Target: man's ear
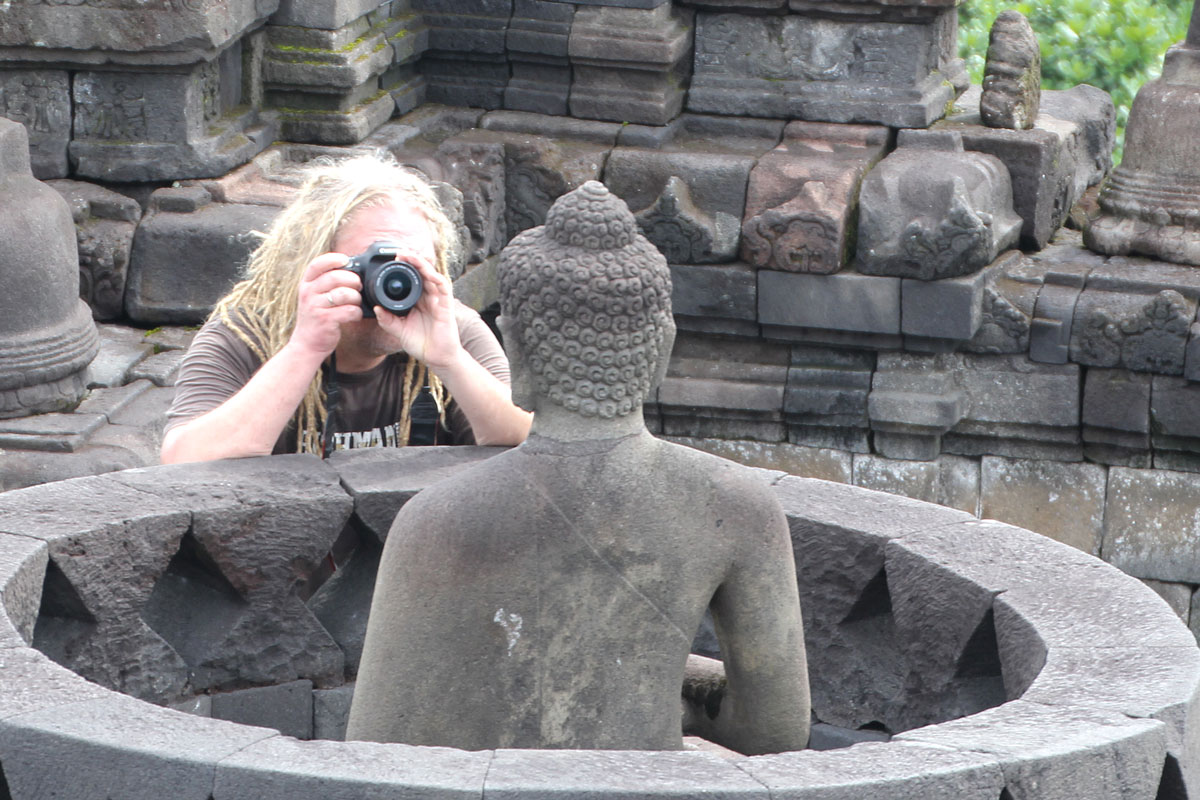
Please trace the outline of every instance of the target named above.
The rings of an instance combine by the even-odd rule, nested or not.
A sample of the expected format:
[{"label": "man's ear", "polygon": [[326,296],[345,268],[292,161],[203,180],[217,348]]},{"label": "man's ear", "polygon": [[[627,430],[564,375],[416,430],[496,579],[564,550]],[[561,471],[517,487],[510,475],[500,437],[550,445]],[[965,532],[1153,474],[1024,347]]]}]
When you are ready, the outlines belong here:
[{"label": "man's ear", "polygon": [[531,412],[535,410],[532,378],[530,374],[521,342],[519,332],[516,328],[515,320],[508,316],[502,315],[497,318],[496,322],[501,334],[503,346],[509,361],[510,370],[511,392],[513,403],[519,407]]},{"label": "man's ear", "polygon": [[659,387],[665,378],[668,368],[676,334],[676,327],[672,316],[668,316],[666,325],[663,334],[662,342],[659,352],[659,360],[656,366],[656,371],[649,389],[651,393]]}]

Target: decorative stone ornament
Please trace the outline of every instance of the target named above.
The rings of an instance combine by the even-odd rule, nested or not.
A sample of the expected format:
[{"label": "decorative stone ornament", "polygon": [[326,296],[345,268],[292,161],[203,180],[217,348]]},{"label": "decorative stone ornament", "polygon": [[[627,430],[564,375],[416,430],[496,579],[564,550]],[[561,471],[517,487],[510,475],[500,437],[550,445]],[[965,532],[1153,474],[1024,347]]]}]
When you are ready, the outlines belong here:
[{"label": "decorative stone ornament", "polygon": [[32,177],[29,140],[23,124],[0,118],[0,419],[60,410],[74,405],[86,391],[85,370],[98,351],[99,343],[90,308],[79,298],[79,268],[75,228],[69,206],[56,191]]},{"label": "decorative stone ornament", "polygon": [[1037,37],[1027,19],[1018,11],[1009,9],[997,16],[992,26],[985,70],[980,111],[984,123],[991,127],[1023,130],[1032,128],[1039,112],[1041,88],[1041,56]]},{"label": "decorative stone ornament", "polygon": [[1143,86],[1133,102],[1126,131],[1124,158],[1101,193],[1099,200],[1102,214],[1085,229],[1084,242],[1091,250],[1107,255],[1139,253],[1182,264],[1200,266],[1200,138],[1197,134],[1197,121],[1200,117],[1200,27],[1195,20],[1200,7],[1193,11],[1193,21],[1186,41],[1171,48],[1165,56],[1162,77]]}]

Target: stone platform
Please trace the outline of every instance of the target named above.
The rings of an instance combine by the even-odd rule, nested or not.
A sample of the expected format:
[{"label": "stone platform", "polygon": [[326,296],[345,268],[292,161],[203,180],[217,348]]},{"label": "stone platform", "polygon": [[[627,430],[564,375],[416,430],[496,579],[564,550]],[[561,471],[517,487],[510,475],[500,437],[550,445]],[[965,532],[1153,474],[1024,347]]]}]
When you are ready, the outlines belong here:
[{"label": "stone platform", "polygon": [[815,717],[822,722],[893,732],[892,740],[827,751],[725,758],[707,752],[483,751],[303,739],[337,734],[335,705],[343,701],[365,618],[372,559],[396,509],[421,488],[494,452],[480,447],[344,452],[327,461],[295,456],[128,470],[0,494],[0,792],[17,800],[35,797],[329,798],[362,796],[600,798],[805,798],[918,797],[929,800],[1181,798],[1200,792],[1200,649],[1165,604],[1141,584],[1095,558],[1022,529],[914,500],[763,470],[789,517],[804,608]]}]

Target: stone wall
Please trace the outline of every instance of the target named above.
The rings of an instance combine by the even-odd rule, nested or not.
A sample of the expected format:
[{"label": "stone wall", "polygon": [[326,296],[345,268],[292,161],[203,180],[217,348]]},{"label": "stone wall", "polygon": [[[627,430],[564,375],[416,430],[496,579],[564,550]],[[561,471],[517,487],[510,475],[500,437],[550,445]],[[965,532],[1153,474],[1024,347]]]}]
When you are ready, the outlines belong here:
[{"label": "stone wall", "polygon": [[483,447],[341,452],[328,460],[289,456],[132,470],[38,486],[0,494],[0,789],[5,797],[252,798],[381,796],[603,798],[720,796],[822,798],[878,796],[989,800],[997,798],[1119,800],[1193,796],[1200,788],[1200,648],[1159,597],[1107,564],[1025,530],[918,501],[764,470],[788,517],[803,607],[816,718],[850,729],[865,725],[881,739],[847,748],[744,758],[707,752],[481,751],[301,739],[340,736],[379,547],[398,508],[423,487],[495,452]]}]

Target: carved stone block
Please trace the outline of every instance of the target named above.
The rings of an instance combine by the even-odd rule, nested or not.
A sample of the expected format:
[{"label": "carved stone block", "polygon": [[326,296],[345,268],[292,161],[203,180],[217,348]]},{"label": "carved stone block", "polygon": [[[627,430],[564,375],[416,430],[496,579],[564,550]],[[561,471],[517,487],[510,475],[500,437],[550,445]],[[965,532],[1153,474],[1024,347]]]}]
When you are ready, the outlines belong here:
[{"label": "carved stone block", "polygon": [[1042,91],[1039,119],[1047,121],[1047,127],[1054,128],[1049,119],[1073,123],[1078,130],[1074,135],[1079,145],[1075,148],[1076,166],[1076,192],[1078,198],[1082,198],[1087,188],[1100,183],[1112,169],[1112,157],[1115,144],[1116,114],[1111,95],[1095,87],[1084,84],[1065,90]]},{"label": "carved stone block", "polygon": [[443,167],[446,180],[462,192],[464,221],[470,233],[470,241],[466,255],[468,263],[476,263],[501,250],[508,240],[505,216],[506,210],[505,151],[504,143],[492,136],[469,132],[446,140],[437,149],[436,158]]},{"label": "carved stone block", "polygon": [[964,152],[958,135],[933,132],[906,131],[900,137],[900,147],[869,173],[862,185],[856,261],[860,273],[930,280],[969,274],[994,261],[1000,252],[1016,244],[1022,222],[1012,210],[1012,190],[1007,171],[998,159],[983,154]]},{"label": "carved stone block", "polygon": [[710,263],[733,260],[737,252],[740,220],[743,214],[746,182],[754,163],[751,156],[732,153],[709,152],[666,151],[619,147],[612,151],[605,166],[604,181],[634,212],[645,235],[673,263]]},{"label": "carved stone block", "polygon": [[677,326],[683,330],[756,336],[758,332],[757,319],[757,289],[756,270],[748,265],[737,263],[716,265],[671,265],[672,283],[672,306]]},{"label": "carved stone block", "polygon": [[427,83],[426,98],[429,102],[485,109],[497,109],[503,106],[504,93],[509,81],[509,62],[504,54],[441,51],[430,49],[419,63],[419,68]]},{"label": "carved stone block", "polygon": [[[124,311],[132,321],[149,324],[199,324],[206,318],[216,301],[226,293],[238,278],[240,268],[257,242],[250,232],[265,230],[280,209],[271,206],[209,202],[207,191],[198,186],[188,189],[162,189],[152,195],[150,208],[135,233],[129,269]],[[180,269],[179,255],[185,251],[194,269]]]},{"label": "carved stone block", "polygon": [[71,133],[71,98],[69,74],[65,71],[47,70],[0,70],[0,116],[24,124],[29,137],[30,156],[33,176],[42,180],[65,177],[69,172],[67,152]]},{"label": "carved stone block", "polygon": [[866,122],[901,127],[925,127],[943,115],[945,107],[967,84],[963,62],[952,55],[955,28],[954,13],[940,13],[931,20],[911,22],[865,21],[806,11],[782,17],[702,12],[697,15],[694,67],[688,110],[837,122]]},{"label": "carved stone block", "polygon": [[180,72],[117,72],[79,71],[73,78],[74,136],[69,148],[76,175],[110,181],[138,181],[169,180],[220,175],[246,162],[278,137],[276,115],[241,106],[241,45],[233,45],[217,60]]},{"label": "carved stone block", "polygon": [[968,352],[986,354],[1027,353],[1030,348],[1032,322],[1038,293],[1042,286],[1042,274],[1029,266],[1026,257],[1019,255],[1003,259],[999,270],[984,287],[981,308],[981,320],[979,329],[975,335],[962,349]]},{"label": "carved stone block", "polygon": [[796,345],[792,347],[783,407],[791,442],[807,446],[835,448],[860,453],[870,452],[867,402],[876,357],[872,352]]},{"label": "carved stone block", "polygon": [[900,279],[862,275],[848,272],[826,275],[810,275],[769,270],[759,270],[759,322],[764,325],[822,329],[841,332],[900,335]]},{"label": "carved stone block", "polygon": [[573,70],[570,105],[571,115],[579,117],[663,126],[682,111],[690,73],[693,13],[690,9],[674,8],[668,3],[654,8],[622,8],[603,6],[585,6],[578,10],[572,25],[569,43],[569,55]]},{"label": "carved stone block", "polygon": [[1161,376],[1152,376],[1150,407],[1150,429],[1156,467],[1170,469],[1185,469],[1189,471],[1200,471],[1200,416],[1196,412],[1200,399],[1200,385],[1186,379]]},{"label": "carved stone block", "polygon": [[1140,253],[1183,264],[1200,265],[1200,142],[1195,134],[1195,117],[1200,105],[1200,40],[1194,41],[1190,40],[1172,48],[1165,57],[1162,77],[1143,86],[1133,102],[1126,131],[1124,159],[1100,194],[1101,215],[1085,230],[1085,242],[1090,249],[1107,254]]},{"label": "carved stone block", "polygon": [[272,26],[297,26],[316,29],[335,30],[359,18],[376,9],[379,5],[378,0],[280,0],[278,9],[272,16],[270,21]]},{"label": "carved stone block", "polygon": [[1108,263],[1089,274],[1087,285],[1076,304],[1071,337],[1071,360],[1088,366],[1113,367],[1170,375],[1183,375],[1189,330],[1195,320],[1200,292],[1200,278],[1191,269],[1111,258]]},{"label": "carved stone block", "polygon": [[91,308],[95,320],[114,320],[123,316],[126,276],[135,228],[141,216],[141,208],[133,199],[90,183],[60,179],[49,184],[70,204],[75,224],[79,254],[80,296]]},{"label": "carved stone block", "polygon": [[211,60],[247,32],[259,26],[279,5],[278,0],[175,0],[163,3],[147,3],[142,0],[90,0],[86,3],[64,3],[53,0],[23,0],[4,7],[5,23],[0,29],[0,49],[8,61],[69,63],[76,66],[113,64],[134,65],[192,65]]},{"label": "carved stone block", "polygon": [[750,174],[741,251],[744,259],[755,266],[778,270],[827,274],[836,271],[847,263],[853,248],[852,226],[857,217],[858,197],[863,175],[883,157],[891,136],[886,128],[793,122],[785,130],[782,144],[760,158]]},{"label": "carved stone block", "polygon": [[1018,254],[1010,253],[985,269],[970,275],[931,281],[903,279],[901,285],[901,332],[906,335],[925,339],[948,340],[954,342],[954,346],[975,336],[983,323],[983,310],[985,290]]},{"label": "carved stone block", "polygon": [[571,70],[568,58],[569,35],[575,12],[575,5],[543,0],[515,0],[506,40],[506,48],[510,61],[512,74],[504,95],[504,107],[547,114],[566,115],[571,81]]},{"label": "carved stone block", "polygon": [[991,30],[980,108],[983,122],[990,127],[1016,129],[1032,128],[1038,114],[1041,91],[1041,55],[1037,38],[1027,19],[1017,10],[1009,8],[996,17]]},{"label": "carved stone block", "polygon": [[953,355],[922,356],[918,355],[880,353],[868,400],[868,413],[877,452],[887,457],[910,460],[933,460],[941,450],[941,437],[963,418],[968,406],[967,398],[956,382],[955,373],[961,369],[961,356]]},{"label": "carved stone block", "polygon": [[430,48],[446,55],[458,52],[480,54],[501,54],[505,52],[506,29],[513,12],[513,0],[414,0],[413,8],[421,13],[430,30]]},{"label": "carved stone block", "polygon": [[1034,361],[1051,364],[1064,364],[1069,360],[1071,332],[1075,306],[1091,271],[1103,264],[1104,260],[1076,247],[1054,245],[1029,258],[1029,276],[1043,283],[1038,293],[1030,330],[1029,349],[1030,358]]},{"label": "carved stone block", "polygon": [[599,180],[601,167],[607,152],[606,147],[589,143],[530,136],[507,135],[505,143],[505,171],[506,192],[505,225],[509,239],[524,230],[543,224],[549,209],[555,200],[590,180]]},{"label": "carved stone block", "polygon": [[1103,463],[1116,463],[1125,466],[1150,467],[1150,413],[1152,376],[1121,369],[1116,370],[1094,368],[1087,370],[1084,386],[1082,413],[1082,436],[1086,452],[1091,460]]}]

